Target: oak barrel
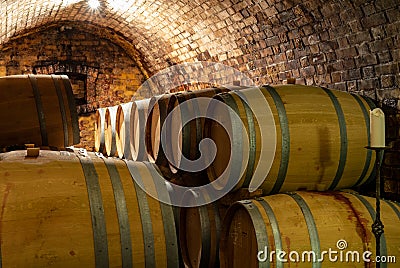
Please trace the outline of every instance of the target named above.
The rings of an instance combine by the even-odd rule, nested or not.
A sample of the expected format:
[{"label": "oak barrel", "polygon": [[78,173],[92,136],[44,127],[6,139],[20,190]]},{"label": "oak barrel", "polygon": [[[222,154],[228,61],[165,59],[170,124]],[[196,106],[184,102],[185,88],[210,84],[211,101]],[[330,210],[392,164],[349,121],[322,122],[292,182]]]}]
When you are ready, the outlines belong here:
[{"label": "oak barrel", "polygon": [[[340,268],[361,267],[375,267],[375,238],[371,227],[375,218],[375,199],[359,195],[355,193],[335,192],[293,192],[288,194],[279,194],[260,198],[253,200],[240,201],[231,206],[225,217],[221,233],[220,250],[220,260],[221,268],[262,267],[325,267]],[[380,240],[381,248],[381,256],[400,256],[400,206],[390,201],[381,201],[381,219],[385,228]],[[393,268],[399,266],[393,260],[386,263],[381,263],[381,267]],[[367,250],[373,254],[364,256],[370,258],[371,262],[363,261],[363,255]]]},{"label": "oak barrel", "polygon": [[[166,126],[174,130],[181,130],[177,136],[175,135],[169,134],[167,138],[168,143],[171,144],[171,155],[173,158],[173,162],[177,165],[170,164],[171,172],[177,173],[183,157],[184,157],[190,160],[195,160],[199,158],[200,154],[198,147],[200,142],[202,139],[204,123],[204,117],[201,117],[201,111],[203,103],[196,100],[196,98],[213,98],[216,94],[229,91],[229,89],[220,87],[222,88],[212,88],[194,91],[186,91],[175,94],[170,97],[168,106],[171,112],[175,110],[168,125]],[[184,126],[182,122],[187,122]],[[192,120],[188,120],[191,118],[196,118]]]},{"label": "oak barrel", "polygon": [[182,256],[185,267],[193,268],[202,267],[219,267],[219,258],[218,254],[221,225],[221,221],[222,217],[219,204],[216,201],[207,205],[191,207],[184,207],[180,209],[179,239]]},{"label": "oak barrel", "polygon": [[[262,182],[259,188],[263,189],[265,194],[272,194],[286,191],[305,190],[331,190],[347,188],[356,185],[360,185],[372,177],[375,158],[371,151],[364,148],[369,142],[369,115],[367,111],[375,107],[370,99],[340,91],[317,87],[298,85],[280,85],[275,87],[267,86],[256,88],[251,88],[219,94],[215,98],[226,105],[221,108],[209,109],[209,117],[220,117],[227,121],[225,125],[233,130],[233,145],[240,153],[231,154],[231,144],[227,133],[223,127],[214,121],[207,119],[203,137],[213,139],[217,147],[217,156],[207,170],[210,181],[219,177],[226,168],[233,174],[241,165],[244,169],[243,175],[233,189],[248,188],[254,183],[254,172],[258,169],[266,169],[259,173]],[[248,158],[242,157],[242,147],[245,143],[249,144]],[[274,154],[273,137],[276,133],[276,150]],[[240,120],[233,118],[232,114],[239,114]],[[233,163],[228,166],[229,158]],[[244,129],[238,128],[243,123]],[[231,107],[231,112],[225,107]],[[263,159],[259,158],[263,152]],[[266,167],[270,164],[270,170]],[[270,158],[270,162],[265,159]]]},{"label": "oak barrel", "polygon": [[148,114],[148,108],[150,99],[146,99],[142,100],[139,100],[132,102],[132,109],[130,115],[131,116],[130,123],[130,147],[132,159],[136,161],[146,161],[148,160],[145,141],[146,129],[146,125]]},{"label": "oak barrel", "polygon": [[11,76],[0,77],[0,119],[1,123],[0,138],[0,147],[5,147],[15,145],[23,145],[29,143],[35,144],[37,146],[49,146],[63,148],[80,143],[80,138],[78,120],[72,88],[68,77],[64,75],[15,75]]},{"label": "oak barrel", "polygon": [[131,111],[133,102],[128,103],[124,103],[119,105],[118,106],[116,117],[116,148],[118,157],[127,159],[132,160],[131,151],[130,140],[131,130],[130,126],[131,122]]},{"label": "oak barrel", "polygon": [[106,153],[105,148],[105,116],[106,108],[100,108],[96,110],[95,121],[95,151],[104,154]]},{"label": "oak barrel", "polygon": [[105,142],[105,147],[106,155],[109,156],[115,156],[117,152],[116,137],[116,119],[118,107],[118,105],[110,107],[106,107],[105,118],[105,128],[104,132]]},{"label": "oak barrel", "polygon": [[148,116],[146,126],[145,142],[147,154],[149,161],[157,165],[165,177],[171,177],[172,173],[169,168],[169,162],[165,155],[164,150],[170,150],[170,145],[168,144],[162,145],[161,138],[161,128],[164,127],[164,122],[167,116],[170,111],[169,100],[173,94],[162,94],[164,95],[155,96],[151,98],[149,103],[148,110]]},{"label": "oak barrel", "polygon": [[49,151],[40,151],[39,157],[26,157],[26,151],[16,151],[8,153],[0,154],[0,168],[1,214],[0,222],[1,252],[1,267],[168,267],[172,268],[179,267],[178,247],[172,206],[163,204],[147,194],[137,185],[141,181],[146,189],[155,188],[158,195],[168,195],[167,188],[155,184],[153,176],[158,169],[154,164],[121,160],[114,158],[99,158],[93,153],[86,154]]}]

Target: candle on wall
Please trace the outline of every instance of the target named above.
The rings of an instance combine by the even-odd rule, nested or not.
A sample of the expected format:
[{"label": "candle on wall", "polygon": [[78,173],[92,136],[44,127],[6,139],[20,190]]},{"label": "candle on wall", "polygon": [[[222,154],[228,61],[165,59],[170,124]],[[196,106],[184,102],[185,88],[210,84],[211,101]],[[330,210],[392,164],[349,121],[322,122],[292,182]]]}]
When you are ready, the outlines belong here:
[{"label": "candle on wall", "polygon": [[385,147],[385,120],[383,111],[379,108],[376,108],[370,111],[370,147]]}]

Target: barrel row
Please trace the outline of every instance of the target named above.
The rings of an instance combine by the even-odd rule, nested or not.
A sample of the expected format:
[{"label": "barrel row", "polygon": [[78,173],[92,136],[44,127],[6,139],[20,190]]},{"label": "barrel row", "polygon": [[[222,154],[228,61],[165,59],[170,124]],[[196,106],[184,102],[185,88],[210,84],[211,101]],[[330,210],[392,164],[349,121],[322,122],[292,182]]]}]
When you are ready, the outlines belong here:
[{"label": "barrel row", "polygon": [[115,158],[99,158],[93,153],[86,154],[49,151],[41,151],[39,157],[35,158],[26,157],[26,151],[15,151],[0,155],[0,169],[5,171],[0,174],[1,208],[1,234],[0,267],[167,267],[174,268],[179,267],[178,244],[174,211],[172,206],[159,202],[156,196],[150,196],[144,191],[152,187],[158,195],[169,195],[168,189],[154,180],[158,171],[155,164],[120,160]]},{"label": "barrel row", "polygon": [[[235,202],[226,212],[218,201],[205,206],[181,209],[180,218],[180,246],[186,267],[296,267],[302,268],[311,267],[375,267],[375,238],[371,227],[375,219],[375,198],[363,196],[355,192],[329,192],[298,191]],[[380,256],[392,256],[391,262],[381,263],[381,267],[390,268],[398,267],[393,258],[400,257],[400,231],[398,227],[400,223],[400,204],[385,199],[381,205],[381,219],[385,228],[385,233],[380,237],[381,251]],[[362,255],[369,250],[373,255]],[[367,256],[371,261],[364,260],[362,256]],[[328,254],[330,250],[334,255]]]},{"label": "barrel row", "polygon": [[[235,174],[244,169],[243,175],[232,189],[257,187],[264,190],[266,194],[303,189],[312,190],[334,190],[360,185],[373,178],[374,155],[363,147],[369,144],[369,129],[368,110],[373,109],[374,105],[370,99],[348,93],[316,87],[296,85],[272,86],[245,88],[240,90],[214,89],[156,96],[148,100],[138,101],[98,110],[96,124],[96,150],[110,156],[118,155],[127,159],[146,160],[156,163],[166,178],[180,171],[180,163],[184,157],[192,161],[199,157],[198,144],[204,138],[210,138],[215,142],[217,149],[217,156],[207,169],[208,180],[213,181],[225,174]],[[41,146],[66,147],[79,143],[79,129],[71,84],[66,76],[48,75],[20,75],[0,78],[0,106],[4,124],[0,135],[1,147],[20,145],[31,143]],[[198,118],[183,127],[181,122],[190,115],[197,115],[200,108],[194,101],[191,105],[180,105],[187,100],[201,97],[211,97],[224,103],[229,109],[209,107],[207,116],[214,118],[223,115],[234,136],[228,138],[223,127],[213,120]],[[174,109],[179,110],[172,119],[168,129],[183,128],[178,137],[167,134],[166,145],[175,144],[164,149],[161,140],[162,128],[168,115]],[[175,161],[173,165],[166,157],[165,150],[169,150]],[[240,118],[239,123],[236,117],[232,116],[231,109]],[[274,133],[276,141],[271,139],[272,136],[265,133]],[[244,154],[246,145],[248,145],[248,155]],[[11,116],[16,120],[8,120]]]},{"label": "barrel row", "polygon": [[129,160],[142,161],[147,161],[147,153],[145,150],[144,138],[145,134],[145,126],[147,119],[148,111],[147,111],[150,99],[145,99],[122,104],[110,107],[101,108],[96,111],[95,130],[95,150],[107,156],[115,156]]},{"label": "barrel row", "polygon": [[14,75],[10,76],[0,77],[0,119],[2,123],[0,134],[0,147],[5,148],[19,148],[27,144],[34,144],[39,147],[50,147],[63,148],[78,144],[80,141],[80,137],[78,119],[72,87],[69,78],[64,75]]},{"label": "barrel row", "polygon": [[[217,149],[216,156],[206,170],[208,181],[220,180],[227,182],[223,187],[235,180],[232,192],[241,188],[260,188],[267,194],[299,190],[335,190],[358,186],[373,179],[375,155],[364,147],[369,145],[370,131],[368,111],[376,107],[371,99],[361,96],[319,87],[296,85],[279,85],[248,88],[237,90],[216,89],[160,95],[144,101],[138,101],[99,110],[96,125],[96,149],[110,156],[116,153],[121,157],[136,160],[149,160],[157,165],[165,177],[169,179],[178,173],[192,174],[180,166],[185,158],[192,162],[200,158],[199,144],[205,137],[213,140]],[[201,97],[212,98],[223,105],[210,104],[206,107],[200,107],[205,104],[197,100]],[[184,125],[193,115],[200,115],[199,111],[206,109],[206,119],[200,116]],[[143,152],[141,158],[137,157],[137,151]],[[173,132],[177,129],[182,129],[179,133]],[[163,134],[166,139],[163,146]]]},{"label": "barrel row", "polygon": [[[102,108],[98,109],[96,113],[95,130],[95,150],[109,156],[114,156],[131,160],[140,161],[144,161],[148,160],[157,164],[164,174],[170,174],[178,172],[176,167],[170,164],[163,150],[173,150],[172,155],[177,157],[182,153],[176,148],[182,148],[183,155],[191,159],[198,157],[198,151],[196,151],[196,143],[199,143],[202,137],[202,128],[204,124],[204,119],[199,118],[191,122],[186,126],[182,126],[181,120],[189,114],[199,114],[199,107],[194,106],[190,106],[189,110],[180,110],[180,104],[188,100],[203,97],[211,98],[219,93],[227,91],[225,88],[212,88],[214,89],[200,90],[193,92],[180,92],[155,96],[150,99],[138,100],[110,107]],[[175,108],[175,112],[168,129],[175,128],[182,128],[182,132],[179,137],[170,137],[168,132],[167,148],[164,148],[161,143],[161,129],[165,122],[167,117]],[[176,146],[172,148],[168,146],[173,142]],[[175,144],[177,140],[180,144]]]}]

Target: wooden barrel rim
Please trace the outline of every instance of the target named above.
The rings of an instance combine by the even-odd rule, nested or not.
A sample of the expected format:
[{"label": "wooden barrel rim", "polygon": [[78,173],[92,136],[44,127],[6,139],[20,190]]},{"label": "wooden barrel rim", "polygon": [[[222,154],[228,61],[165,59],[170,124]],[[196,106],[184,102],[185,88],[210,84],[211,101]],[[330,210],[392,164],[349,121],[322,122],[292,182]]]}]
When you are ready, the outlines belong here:
[{"label": "wooden barrel rim", "polygon": [[59,77],[55,75],[51,75],[56,91],[56,93],[58,97],[60,112],[63,124],[64,140],[64,146],[67,147],[69,143],[69,136],[67,122],[66,109],[65,111],[63,96],[61,91],[60,82],[60,77]]},{"label": "wooden barrel rim", "polygon": [[141,124],[145,124],[144,120],[140,120],[142,119],[138,113],[139,113],[137,104],[134,100],[132,103],[130,115],[131,116],[130,123],[130,148],[131,152],[132,160],[136,161],[138,159],[139,151],[139,146],[140,140],[138,139],[143,139],[145,138],[140,136],[140,130]]},{"label": "wooden barrel rim", "polygon": [[[159,97],[161,96],[154,96],[156,97],[152,97],[149,103],[149,107],[148,116],[146,122],[146,129],[145,134],[146,132],[145,138],[146,150],[148,155],[149,161],[153,163],[156,161],[158,153],[158,146],[155,146],[154,143],[155,136],[157,136],[157,133],[153,132],[155,131],[155,126],[160,124],[159,119],[160,121],[159,116],[155,116],[153,115],[154,113],[159,114],[158,101]],[[155,118],[154,120],[152,119]]]},{"label": "wooden barrel rim", "polygon": [[286,109],[282,100],[275,88],[268,86],[262,86],[266,89],[273,99],[275,104],[278,111],[279,120],[281,129],[281,139],[282,145],[281,160],[278,173],[277,179],[270,193],[271,194],[278,193],[284,183],[288,168],[289,163],[290,145],[290,136],[288,118],[286,113]]},{"label": "wooden barrel rim", "polygon": [[148,138],[146,134],[146,127],[148,112],[148,108],[150,99],[145,99],[143,100],[139,100],[132,102],[130,114],[130,148],[132,160],[137,161],[148,161],[147,151],[146,146],[146,139]]},{"label": "wooden barrel rim", "polygon": [[[361,100],[359,96],[355,94],[351,94],[355,100],[356,100],[360,107],[362,111],[364,118],[366,126],[367,132],[368,142],[368,146],[370,146],[370,126],[369,113],[364,105]],[[362,172],[358,180],[355,185],[355,186],[359,186],[364,181],[367,179],[366,176],[367,173],[370,165],[371,164],[372,152],[371,150],[367,150],[367,152],[365,164]],[[369,106],[368,102],[367,103]]]},{"label": "wooden barrel rim", "polygon": [[105,108],[100,108],[96,110],[95,130],[95,150],[98,152],[105,153],[105,139],[104,135],[105,127]]},{"label": "wooden barrel rim", "polygon": [[189,190],[183,195],[182,202],[188,203],[193,205],[193,207],[182,207],[180,211],[179,220],[179,235],[180,247],[185,265],[191,268],[202,267],[219,267],[219,260],[218,256],[220,232],[221,225],[220,220],[220,213],[217,202],[210,203],[206,205],[198,206],[194,206],[200,202],[204,202],[210,198],[207,194],[198,196],[198,194]]},{"label": "wooden barrel rim", "polygon": [[80,130],[79,126],[78,119],[77,111],[75,103],[75,98],[73,94],[72,86],[68,76],[64,75],[60,75],[61,79],[63,83],[67,98],[69,107],[69,111],[71,119],[72,130],[73,138],[72,136],[73,142],[73,144],[77,144],[80,143]]},{"label": "wooden barrel rim", "polygon": [[107,108],[105,114],[105,148],[107,156],[114,156],[116,153],[116,116],[117,108],[116,106],[112,106]]},{"label": "wooden barrel rim", "polygon": [[384,200],[384,202],[388,204],[396,214],[398,217],[400,221],[400,212],[399,208],[396,207],[395,203],[392,202],[388,200]]},{"label": "wooden barrel rim", "polygon": [[[256,241],[257,247],[258,249],[266,247],[269,251],[268,245],[268,237],[264,224],[258,219],[263,219],[258,209],[252,202],[253,201],[245,200],[234,203],[228,210],[224,218],[222,226],[220,244],[219,251],[221,263],[221,267],[231,267],[226,265],[224,261],[226,259],[232,259],[232,256],[225,256],[227,250],[228,244],[228,235],[231,223],[234,217],[237,212],[241,208],[247,217],[246,218],[242,217],[241,222],[246,226],[245,222],[254,226],[253,230],[259,230],[256,237],[255,231],[247,233],[252,237],[251,241]],[[269,260],[267,257],[266,265],[269,265]]]},{"label": "wooden barrel rim", "polygon": [[131,244],[132,246],[130,228],[128,216],[128,210],[126,205],[126,201],[123,187],[120,176],[113,159],[109,158],[102,158],[105,164],[109,174],[111,180],[117,212],[120,234],[121,251],[122,263],[123,267],[132,267],[132,251]]},{"label": "wooden barrel rim", "polygon": [[100,190],[100,187],[96,170],[92,161],[90,157],[86,157],[77,155],[81,164],[84,174],[89,199],[89,203],[92,220],[92,226],[94,243],[95,257],[95,262],[96,266],[103,267],[107,267],[109,262],[108,255],[108,242],[106,230],[106,224],[103,206],[103,202]]},{"label": "wooden barrel rim", "polygon": [[[235,91],[234,91],[217,94],[214,99],[224,102],[230,109],[226,113],[231,121],[231,126],[239,126],[244,125],[248,139],[248,141],[243,139],[247,137],[242,134],[241,127],[235,127],[231,128],[233,146],[233,149],[238,152],[234,153],[230,152],[232,157],[230,165],[230,172],[234,174],[239,174],[242,166],[237,163],[242,163],[243,159],[243,144],[247,141],[249,148],[248,157],[246,166],[240,182],[238,184],[244,187],[249,186],[253,173],[254,169],[257,163],[256,158],[256,134],[254,130],[256,121],[250,108],[245,101],[245,96]],[[213,133],[213,123],[204,125],[204,136],[212,139],[218,144],[222,144],[226,143],[228,138],[217,137],[217,139]],[[206,169],[210,180],[213,181],[220,175],[215,172],[215,168],[218,166],[218,162],[214,162]],[[232,112],[241,117],[240,114],[244,114],[246,118],[236,120],[236,118],[231,115]],[[220,114],[221,112],[217,112],[209,110],[208,112],[211,116]],[[226,155],[222,157],[223,162],[227,157]],[[225,169],[229,167],[226,165]]]},{"label": "wooden barrel rim", "polygon": [[[152,230],[151,219],[149,213],[149,204],[142,202],[139,199],[145,200],[138,195],[139,209],[140,209],[142,217],[141,218],[143,228],[147,230],[145,233],[151,235],[144,237],[144,240],[146,252],[145,256],[146,258],[146,266],[155,267],[155,257],[154,244],[155,238],[153,235]],[[176,233],[175,222],[172,220],[172,224],[165,221],[163,223],[166,246],[167,261],[168,267],[178,267],[179,263],[177,234]],[[143,184],[143,179],[138,168],[133,161],[124,160],[132,177],[133,181],[138,193],[141,192],[140,195],[146,197],[146,194],[138,183],[139,181],[142,186]],[[174,216],[172,207],[161,202],[160,201],[160,206],[162,217],[163,219],[174,219]],[[159,172],[151,163],[143,162],[143,164],[154,179]],[[161,189],[159,184],[155,183],[155,185],[158,196],[170,195],[165,187]]]},{"label": "wooden barrel rim", "polygon": [[[377,107],[373,101],[369,98],[365,96],[361,95],[359,95],[369,106],[371,111]],[[374,168],[371,173],[369,177],[365,180],[365,184],[368,184],[376,178],[376,169]],[[369,124],[369,119],[368,121],[368,126]],[[370,152],[371,154],[373,153],[371,152]],[[369,127],[368,130],[369,132]],[[368,140],[369,142],[369,139]]]},{"label": "wooden barrel rim", "polygon": [[132,179],[136,189],[137,193],[137,198],[139,206],[140,214],[142,215],[141,220],[143,231],[143,233],[147,235],[144,237],[145,259],[145,264],[151,266],[155,266],[155,258],[154,239],[154,235],[152,231],[152,223],[150,215],[150,210],[148,202],[146,202],[146,194],[140,186],[135,182],[138,180],[142,181],[140,173],[136,166],[134,166],[133,163],[125,161],[132,176]]},{"label": "wooden barrel rim", "polygon": [[340,156],[337,171],[333,180],[331,184],[328,189],[330,190],[334,190],[338,184],[342,177],[346,163],[348,147],[347,129],[344,112],[343,111],[340,103],[332,91],[326,88],[321,87],[324,92],[328,95],[335,109],[337,116],[339,125],[340,137]]},{"label": "wooden barrel rim", "polygon": [[116,117],[116,146],[118,157],[121,158],[132,159],[130,147],[130,123],[131,115],[130,117],[132,102],[128,102],[130,103],[125,103],[118,105]]},{"label": "wooden barrel rim", "polygon": [[[173,157],[174,163],[177,163],[177,166],[173,165],[173,163],[168,163],[172,173],[177,173],[180,165],[182,154],[187,157],[189,153],[188,147],[190,146],[190,139],[191,131],[189,125],[183,126],[181,125],[182,119],[185,115],[181,108],[180,103],[186,101],[185,95],[182,93],[178,93],[171,96],[168,106],[171,106],[171,111],[175,110],[174,115],[171,119],[171,124],[169,127],[172,129],[177,127],[180,131],[180,135],[178,135],[178,139],[169,133],[170,138],[171,136],[171,156]],[[180,150],[173,145],[176,141],[178,147],[179,145]]]},{"label": "wooden barrel rim", "polygon": [[[278,221],[272,208],[264,199],[260,198],[256,200],[261,204],[261,205],[264,209],[268,217],[271,227],[274,240],[275,251],[278,252],[283,250],[282,242]],[[277,259],[277,265],[276,263],[277,268],[279,268],[283,267],[283,263],[281,259]]]},{"label": "wooden barrel rim", "polygon": [[[251,180],[256,164],[256,142],[255,119],[251,110],[249,106],[246,102],[246,97],[239,91],[233,91],[239,98],[237,98],[240,102],[245,111],[246,117],[246,123],[247,133],[249,137],[249,153],[248,162],[246,170],[245,177],[242,187],[247,188],[249,187]],[[231,101],[234,101],[234,98],[230,98],[227,104],[230,105]],[[227,95],[231,96],[230,94]]]},{"label": "wooden barrel rim", "polygon": [[[300,208],[303,214],[304,219],[305,219],[308,231],[309,238],[311,243],[311,249],[316,255],[319,260],[320,258],[321,250],[320,239],[318,233],[316,224],[312,213],[307,203],[299,194],[295,193],[288,193],[289,196],[293,198],[293,199],[297,204]],[[317,263],[315,268],[317,268],[321,267],[321,263]]]},{"label": "wooden barrel rim", "polygon": [[[162,145],[161,138],[162,131],[168,130],[167,126],[164,124],[167,116],[170,111],[170,107],[168,105],[170,96],[174,95],[172,94],[168,93],[163,95],[154,97],[150,100],[149,109],[146,127],[146,148],[149,161],[156,164],[166,178],[171,178],[173,175],[169,167],[169,162],[166,156],[165,150],[170,150],[171,145],[167,143],[163,144]],[[161,128],[166,128],[165,130]]]},{"label": "wooden barrel rim", "polygon": [[115,128],[116,134],[116,153],[119,158],[123,158],[124,152],[124,137],[125,133],[121,133],[124,132],[124,128],[123,124],[125,123],[125,117],[123,109],[120,104],[117,109],[116,116],[116,124]]},{"label": "wooden barrel rim", "polygon": [[32,75],[28,75],[32,88],[34,96],[37,111],[38,115],[39,124],[41,135],[42,141],[42,145],[47,146],[49,145],[47,131],[45,114],[43,109],[43,105],[40,94],[37,81],[36,76]]},{"label": "wooden barrel rim", "polygon": [[[227,167],[226,165],[219,166],[212,163],[207,169],[208,178],[213,181],[221,175]],[[218,124],[214,120],[210,119],[210,124],[205,124],[203,132],[205,138],[211,138],[217,145],[218,143],[213,134],[213,132],[215,129],[214,124]],[[224,103],[226,98],[229,98],[229,94],[225,93],[220,93],[213,98]],[[233,120],[233,122],[230,126],[232,131],[233,131],[232,135],[235,137],[241,137],[241,132],[240,136],[236,128],[232,128],[232,126],[237,124],[241,124],[241,122],[236,122],[236,120]],[[235,159],[231,159],[231,163],[238,163],[237,159],[242,154],[234,155],[232,156],[232,152],[229,151],[230,155],[228,156]],[[224,130],[223,137],[218,137],[223,139],[222,144],[226,143],[229,138],[228,133]],[[239,150],[242,145],[242,141],[239,138],[236,140],[236,144]],[[212,116],[216,111],[208,109],[207,112],[208,116]],[[238,111],[236,104],[232,102],[233,107],[231,107],[234,111]],[[230,110],[225,109],[225,114],[229,116]],[[220,168],[224,168],[223,170],[219,170],[217,175],[216,168]],[[220,111],[216,114],[220,114],[222,111]],[[234,119],[235,117],[230,117]],[[228,158],[223,158],[226,159]]]}]

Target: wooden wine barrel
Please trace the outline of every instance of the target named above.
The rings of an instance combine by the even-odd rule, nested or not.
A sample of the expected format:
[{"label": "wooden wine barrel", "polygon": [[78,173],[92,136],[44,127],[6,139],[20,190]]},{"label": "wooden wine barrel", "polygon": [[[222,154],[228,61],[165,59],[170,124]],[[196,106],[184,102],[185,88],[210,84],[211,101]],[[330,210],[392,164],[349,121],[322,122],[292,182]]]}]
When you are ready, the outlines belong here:
[{"label": "wooden wine barrel", "polygon": [[132,102],[132,109],[130,115],[131,117],[130,122],[130,147],[132,159],[136,161],[146,161],[148,160],[145,141],[146,127],[147,118],[148,114],[148,108],[150,99],[145,99],[143,100],[139,100]]},{"label": "wooden wine barrel", "polygon": [[[334,268],[353,267],[376,267],[374,262],[365,262],[362,254],[366,251],[372,252],[371,261],[375,260],[375,238],[371,227],[375,218],[375,199],[345,192],[327,192],[323,193],[309,192],[296,192],[288,194],[279,194],[252,200],[240,201],[231,206],[225,217],[221,233],[220,248],[220,260],[221,268],[251,267],[296,267],[300,268],[311,267],[330,267]],[[385,228],[380,240],[381,246],[380,256],[400,256],[400,206],[390,201],[382,201],[381,206],[381,219]],[[382,267],[393,268],[399,265],[395,263],[381,263]],[[270,256],[272,252],[282,252],[280,260],[274,255]],[[337,252],[332,254],[332,260],[336,257],[336,262],[329,259],[329,250]],[[312,263],[313,254],[322,261]],[[357,263],[357,253],[353,253],[358,251],[359,261]]]},{"label": "wooden wine barrel", "polygon": [[106,108],[100,108],[96,111],[95,128],[95,151],[104,154],[106,153],[105,148],[105,116]]},{"label": "wooden wine barrel", "polygon": [[66,75],[14,75],[12,76],[0,77],[0,119],[2,123],[0,133],[0,147],[5,147],[15,145],[23,145],[29,143],[39,146],[49,146],[63,148],[80,143],[80,138],[78,120],[74,98],[70,81]]},{"label": "wooden wine barrel", "polygon": [[117,151],[116,140],[116,117],[118,106],[119,105],[115,106],[109,107],[106,108],[105,117],[105,132],[104,130],[105,136],[105,145],[106,155],[111,157],[116,155]]},{"label": "wooden wine barrel", "polygon": [[202,267],[219,267],[219,259],[218,255],[222,213],[220,210],[220,205],[216,202],[204,206],[186,207],[181,208],[180,212],[179,237],[182,256],[185,267],[193,268]]},{"label": "wooden wine barrel", "polygon": [[[229,138],[223,127],[214,121],[206,121],[204,136],[213,140],[217,147],[217,156],[207,170],[210,181],[218,178],[227,167],[233,173],[233,169],[243,165],[245,171],[234,189],[247,188],[251,185],[256,168],[262,168],[267,165],[265,159],[260,159],[260,154],[271,158],[271,168],[259,188],[263,189],[265,194],[272,194],[285,191],[304,190],[331,190],[347,188],[356,185],[360,185],[372,177],[375,158],[371,151],[364,148],[369,142],[369,116],[368,111],[374,107],[373,103],[369,99],[339,91],[316,87],[299,85],[282,85],[271,87],[251,88],[219,94],[215,98],[227,104],[221,108],[209,109],[209,116],[214,117],[225,117],[227,126],[233,130],[233,145],[239,152],[245,141],[249,144],[249,151],[247,160],[239,153],[232,155]],[[276,153],[273,152],[273,145],[267,139],[273,131],[276,135]],[[230,107],[240,117],[241,122],[236,122],[226,107]],[[247,138],[238,127],[242,122],[249,138]],[[273,117],[272,124],[265,123],[271,113]],[[259,109],[257,118],[252,112],[255,108]],[[228,167],[228,162],[231,157],[234,164]],[[248,160],[247,165],[242,163]]]},{"label": "wooden wine barrel", "polygon": [[146,194],[138,184],[139,180],[143,182],[145,189],[156,188],[158,195],[168,195],[167,190],[159,185],[156,187],[152,176],[156,170],[154,164],[121,160],[114,158],[100,158],[91,152],[87,156],[73,153],[49,151],[41,151],[39,158],[25,157],[26,150],[0,154],[0,190],[2,195],[1,202],[0,234],[1,240],[1,267],[8,267],[178,267],[178,248],[173,211],[171,206],[165,204]]},{"label": "wooden wine barrel", "polygon": [[[200,157],[200,153],[198,146],[202,139],[204,123],[204,117],[200,117],[200,104],[196,102],[196,98],[213,98],[216,94],[229,91],[227,88],[211,88],[202,90],[181,92],[171,96],[169,102],[170,112],[176,110],[177,112],[173,114],[171,122],[168,128],[181,130],[180,135],[169,135],[168,139],[171,146],[171,150],[174,161],[177,165],[170,164],[171,171],[174,173],[178,173],[180,164],[183,156],[190,160],[195,160]],[[184,125],[183,127],[182,122],[186,122],[190,118],[197,118]],[[185,101],[192,100],[191,104],[182,105]]]},{"label": "wooden wine barrel", "polygon": [[170,145],[166,144],[166,148],[163,148],[161,141],[161,129],[168,114],[170,112],[169,101],[170,97],[174,94],[165,94],[161,95],[152,97],[149,103],[149,108],[147,121],[146,128],[146,132],[145,139],[146,149],[149,161],[156,164],[159,168],[163,175],[170,179],[172,173],[169,168],[169,162],[165,155],[164,150],[170,149]]},{"label": "wooden wine barrel", "polygon": [[116,117],[116,144],[117,154],[119,158],[124,158],[132,161],[130,142],[130,136],[131,112],[133,101],[128,103],[120,104],[118,107]]}]

